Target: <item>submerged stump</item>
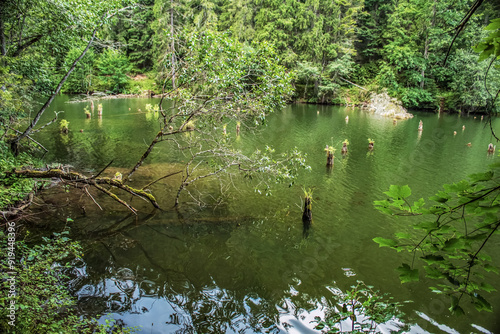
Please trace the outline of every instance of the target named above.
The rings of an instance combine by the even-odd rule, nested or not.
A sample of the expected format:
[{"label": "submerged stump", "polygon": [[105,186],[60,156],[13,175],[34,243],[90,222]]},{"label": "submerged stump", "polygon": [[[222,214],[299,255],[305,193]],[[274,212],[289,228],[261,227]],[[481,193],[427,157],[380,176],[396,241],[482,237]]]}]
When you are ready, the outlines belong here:
[{"label": "submerged stump", "polygon": [[327,152],[327,164],[325,165],[329,166],[333,166],[334,164],[334,154],[331,152]]},{"label": "submerged stump", "polygon": [[311,197],[307,196],[305,198],[304,205],[304,209],[302,217],[302,220],[305,224],[306,222],[308,223],[312,222],[312,202]]}]

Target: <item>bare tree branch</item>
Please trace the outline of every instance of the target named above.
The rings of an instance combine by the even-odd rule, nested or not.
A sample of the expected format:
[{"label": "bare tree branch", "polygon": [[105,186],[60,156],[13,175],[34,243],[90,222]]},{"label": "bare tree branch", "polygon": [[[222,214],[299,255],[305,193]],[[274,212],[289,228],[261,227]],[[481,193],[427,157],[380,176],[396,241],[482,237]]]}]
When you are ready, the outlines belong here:
[{"label": "bare tree branch", "polygon": [[77,184],[87,184],[93,186],[129,209],[136,214],[137,210],[108,190],[102,187],[101,185],[108,185],[122,190],[132,195],[148,201],[152,204],[154,208],[161,209],[154,196],[142,189],[136,189],[124,184],[119,180],[106,177],[87,177],[79,173],[73,172],[66,172],[60,169],[51,169],[47,171],[27,170],[14,170],[10,172],[6,172],[6,176],[14,176],[22,178],[42,179],[53,178],[58,178],[69,181],[70,183]]}]

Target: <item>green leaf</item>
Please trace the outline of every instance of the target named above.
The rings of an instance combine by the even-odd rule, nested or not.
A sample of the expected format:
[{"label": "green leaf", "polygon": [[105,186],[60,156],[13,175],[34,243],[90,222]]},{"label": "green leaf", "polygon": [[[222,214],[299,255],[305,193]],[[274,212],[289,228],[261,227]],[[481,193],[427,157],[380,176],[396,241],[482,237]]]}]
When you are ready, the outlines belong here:
[{"label": "green leaf", "polygon": [[432,279],[438,279],[445,278],[445,276],[441,271],[436,268],[428,266],[425,266],[426,276]]},{"label": "green leaf", "polygon": [[481,295],[476,294],[475,293],[474,298],[475,296],[474,305],[478,311],[479,311],[486,310],[484,311],[492,312],[492,307],[490,303],[484,299]]},{"label": "green leaf", "polygon": [[443,206],[437,205],[433,205],[429,210],[430,213],[433,214],[442,214],[446,212],[447,210],[447,208]]},{"label": "green leaf", "polygon": [[412,235],[408,233],[402,232],[398,232],[394,234],[396,235],[395,236],[400,239],[411,239],[412,237]]},{"label": "green leaf", "polygon": [[480,285],[480,289],[484,290],[485,291],[490,292],[497,291],[493,286],[487,283],[483,282]]},{"label": "green leaf", "polygon": [[440,203],[444,203],[448,201],[451,197],[447,192],[443,191],[439,191],[436,195],[429,197],[429,199]]},{"label": "green leaf", "polygon": [[382,211],[380,212],[390,215],[394,214],[392,213],[394,212],[390,209],[386,207],[376,207],[377,210]]},{"label": "green leaf", "polygon": [[462,181],[450,185],[448,184],[443,185],[443,188],[448,192],[455,192],[459,193],[467,190],[470,189],[470,184],[466,180],[462,180]]},{"label": "green leaf", "polygon": [[469,178],[471,179],[471,182],[490,181],[493,177],[494,173],[493,171],[487,171],[489,172],[482,173],[478,173],[470,175],[469,174]]},{"label": "green leaf", "polygon": [[497,274],[499,273],[499,272],[498,268],[493,266],[489,264],[486,264],[482,267],[486,270],[485,271],[489,272],[493,272]]},{"label": "green leaf", "polygon": [[371,240],[379,244],[379,247],[390,247],[392,248],[397,247],[398,243],[394,240],[390,239],[386,239],[381,237],[377,237]]},{"label": "green leaf", "polygon": [[425,200],[422,198],[418,199],[420,200],[414,202],[414,208],[413,206],[414,211],[417,210],[425,205]]},{"label": "green leaf", "polygon": [[491,22],[488,26],[483,29],[488,30],[493,30],[500,29],[500,18],[496,18],[498,19],[493,19],[489,22]]},{"label": "green leaf", "polygon": [[317,325],[316,324],[315,329],[316,329],[320,330],[324,328],[326,326],[322,323],[321,323]]},{"label": "green leaf", "polygon": [[429,231],[437,229],[438,225],[438,223],[434,221],[429,221],[431,222],[422,222],[415,225],[414,224],[414,229],[423,229]]},{"label": "green leaf", "polygon": [[389,191],[383,193],[390,197],[398,199],[402,199],[410,196],[411,194],[411,190],[408,185],[402,186],[395,185],[391,185]]},{"label": "green leaf", "polygon": [[[465,315],[465,313],[463,309],[460,306],[456,305],[453,306],[453,303],[452,305],[449,309],[452,314],[456,316],[460,316]],[[456,297],[451,297],[454,298],[456,299]]]},{"label": "green leaf", "polygon": [[447,252],[450,252],[463,247],[465,243],[463,239],[461,238],[453,238],[446,241],[444,246],[442,249]]},{"label": "green leaf", "polygon": [[397,270],[400,274],[399,275],[401,283],[405,283],[410,282],[417,281],[419,280],[419,276],[418,269],[411,269],[409,265],[404,263],[403,262],[402,266],[398,267]]},{"label": "green leaf", "polygon": [[438,255],[434,255],[431,254],[421,257],[426,263],[430,265],[435,263],[442,262],[445,260],[443,256]]}]

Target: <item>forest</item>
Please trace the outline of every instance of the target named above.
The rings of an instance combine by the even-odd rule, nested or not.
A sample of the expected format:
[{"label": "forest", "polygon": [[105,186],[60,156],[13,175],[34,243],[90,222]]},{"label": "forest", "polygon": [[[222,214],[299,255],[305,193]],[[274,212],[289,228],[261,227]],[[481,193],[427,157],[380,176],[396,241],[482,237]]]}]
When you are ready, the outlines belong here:
[{"label": "forest", "polygon": [[[500,3],[493,0],[105,0],[4,0],[0,5],[0,239],[1,255],[0,331],[10,333],[116,333],[147,332],[291,332],[298,330],[377,333],[408,330],[427,333],[443,326],[457,326],[457,332],[481,328],[493,334],[500,324],[493,314],[500,305],[497,288],[500,191],[496,115],[500,110]],[[382,119],[364,112],[375,93],[416,114],[404,119]]]},{"label": "forest", "polygon": [[[354,83],[371,91],[387,89],[390,96],[399,98],[406,108],[435,111],[441,108],[450,112],[485,112],[481,109],[490,97],[483,77],[490,64],[478,61],[479,54],[473,48],[488,34],[484,29],[499,11],[498,4],[493,1],[486,2],[476,10],[463,30],[456,36],[459,25],[470,8],[471,1],[381,1],[377,0],[357,1],[253,1],[249,0],[227,1],[163,1],[141,0],[108,18],[98,17],[107,7],[95,8],[83,1],[56,3],[49,2],[7,1],[2,7],[1,37],[3,85],[8,84],[13,100],[29,99],[34,93],[47,94],[51,92],[85,46],[94,25],[101,25],[96,40],[63,86],[61,93],[90,93],[94,92],[140,94],[146,91],[161,93],[168,66],[164,61],[169,53],[176,52],[186,32],[210,30],[224,31],[240,42],[247,43],[266,41],[274,46],[282,64],[292,73],[295,90],[292,100],[315,103],[359,105],[368,98],[366,92],[349,83]],[[19,112],[7,94],[3,99],[2,114]],[[488,82],[499,82],[498,69],[493,67],[489,72]]]}]

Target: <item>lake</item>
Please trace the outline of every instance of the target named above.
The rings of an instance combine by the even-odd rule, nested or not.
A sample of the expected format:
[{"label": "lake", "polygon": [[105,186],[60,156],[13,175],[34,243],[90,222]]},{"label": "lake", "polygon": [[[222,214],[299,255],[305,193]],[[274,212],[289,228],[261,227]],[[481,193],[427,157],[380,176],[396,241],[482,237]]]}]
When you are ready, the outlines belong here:
[{"label": "lake", "polygon": [[[406,315],[400,320],[409,325],[411,333],[492,333],[500,328],[498,313],[480,313],[464,301],[465,316],[455,317],[448,312],[449,300],[430,291],[428,286],[434,284],[421,276],[421,282],[401,285],[395,269],[411,255],[379,247],[372,239],[379,236],[387,238],[412,223],[412,218],[385,216],[374,208],[373,201],[384,199],[390,184],[409,185],[415,200],[432,195],[445,183],[457,182],[471,174],[488,170],[487,166],[499,160],[497,155],[487,155],[487,145],[495,140],[479,116],[416,113],[414,118],[395,123],[389,118],[378,117],[356,108],[294,104],[268,118],[267,124],[257,136],[243,131],[237,139],[234,130],[228,128],[228,137],[245,152],[271,145],[278,153],[296,147],[305,153],[312,171],[301,171],[294,185],[278,184],[272,190],[272,197],[256,193],[252,183],[235,177],[234,183],[218,206],[198,206],[185,195],[178,210],[171,208],[179,182],[175,177],[155,184],[152,189],[165,211],[156,211],[138,199],[133,202],[141,212],[136,216],[117,204],[95,195],[103,210],[99,209],[83,191],[75,190],[67,193],[51,189],[42,198],[57,203],[60,207],[43,218],[45,230],[60,230],[67,217],[73,218],[71,237],[82,242],[86,256],[68,273],[72,278],[71,287],[83,313],[123,320],[127,326],[137,326],[145,333],[314,333],[314,317],[321,317],[336,305],[334,297],[348,290],[360,280],[401,302],[412,300],[402,308]],[[89,103],[68,103],[69,97],[60,95],[45,114],[41,122],[51,120],[54,111],[65,111],[58,116],[69,121],[69,135],[63,135],[56,125],[34,135],[49,151],[45,157],[49,161],[70,165],[85,172],[97,172],[113,160],[107,175],[118,171],[125,173],[134,165],[160,128],[155,113],[146,111],[145,105],[158,99],[103,99],[103,118],[97,118],[97,105],[92,119],[85,118],[84,109]],[[152,180],[181,168],[186,157],[176,152],[173,143],[160,143],[134,177],[134,182]],[[301,207],[304,188],[313,190],[313,224],[309,230],[303,230]],[[218,198],[218,186],[213,182],[206,182],[191,189]],[[325,145],[333,145],[337,150],[333,169],[326,169]],[[486,295],[496,310],[500,309],[500,298],[497,292]],[[349,140],[349,153],[344,157],[340,154],[341,142]],[[368,152],[368,137],[375,141],[374,151]],[[497,246],[492,254],[497,265],[500,252]],[[498,290],[498,276],[492,276],[491,282]],[[387,331],[395,326],[394,322],[380,327]],[[419,120],[423,120],[423,132],[417,132]]]}]

